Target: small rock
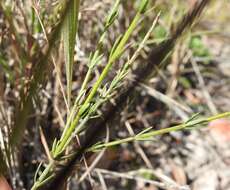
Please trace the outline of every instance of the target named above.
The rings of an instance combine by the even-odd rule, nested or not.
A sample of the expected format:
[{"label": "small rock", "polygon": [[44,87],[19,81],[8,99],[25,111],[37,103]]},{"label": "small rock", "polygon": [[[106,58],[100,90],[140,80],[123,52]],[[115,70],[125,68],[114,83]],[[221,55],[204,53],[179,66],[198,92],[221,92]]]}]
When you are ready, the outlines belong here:
[{"label": "small rock", "polygon": [[210,130],[212,134],[217,141],[221,143],[226,142],[230,142],[230,120],[228,119],[220,119],[210,122],[209,127]]}]

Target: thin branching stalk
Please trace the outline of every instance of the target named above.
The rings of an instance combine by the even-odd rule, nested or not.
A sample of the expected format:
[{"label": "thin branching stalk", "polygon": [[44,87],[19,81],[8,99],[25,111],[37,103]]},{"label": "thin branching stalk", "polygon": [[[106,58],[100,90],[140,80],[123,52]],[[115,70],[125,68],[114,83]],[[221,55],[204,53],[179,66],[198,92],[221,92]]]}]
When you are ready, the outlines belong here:
[{"label": "thin branching stalk", "polygon": [[[122,38],[118,42],[111,52],[110,58],[106,66],[101,75],[100,79],[100,83],[96,82],[97,90],[98,90],[102,82],[107,75],[113,63],[120,57],[129,38],[139,22],[141,17],[144,12],[145,6],[143,6],[143,2],[147,2],[146,0],[142,0],[141,10],[139,9],[130,26]],[[59,141],[55,141],[53,145],[52,152],[53,159],[58,158],[65,149],[71,140],[73,135],[74,130],[81,118],[82,114],[80,109],[75,118],[73,122],[71,123],[72,118],[74,114],[75,110],[72,110],[67,121],[67,125],[71,124],[69,128],[65,129],[63,134]],[[112,14],[110,14],[106,21],[105,29],[101,38],[100,38],[98,47],[90,60],[94,63],[91,65],[89,65],[89,71],[83,83],[82,93],[86,87],[90,76],[92,71],[93,65],[97,65],[96,64],[100,59],[102,55],[100,54],[99,50],[103,41],[104,35],[108,28],[114,21],[118,13],[117,11],[120,0],[115,3],[115,7],[116,8],[112,9]],[[52,172],[51,172],[55,165],[54,162],[50,162],[49,164],[34,184],[33,188],[35,189],[46,181],[49,176],[52,176]],[[147,38],[144,38],[143,42],[142,41],[141,46],[136,53],[132,59],[128,61],[129,65],[132,61],[134,61],[137,55],[145,42]],[[86,116],[79,126],[79,128],[84,125],[85,121],[86,123],[90,117]],[[100,99],[99,103],[94,106],[94,111],[105,101]],[[89,97],[81,107],[87,106],[87,101],[89,101]],[[91,99],[94,97],[96,93],[91,92]],[[155,20],[153,25],[151,28],[151,32],[156,23]],[[149,31],[147,34],[148,38],[151,35]],[[122,77],[126,73],[125,69],[125,73],[121,75]],[[75,102],[78,102],[78,97]]]},{"label": "thin branching stalk", "polygon": [[95,52],[91,54],[89,59],[88,70],[86,74],[77,97],[76,97],[75,101],[68,118],[61,137],[60,141],[65,136],[66,130],[67,130],[75,115],[79,109],[78,109],[80,102],[80,101],[84,95],[85,92],[87,88],[88,83],[90,80],[90,78],[95,68],[99,63],[101,60],[103,56],[103,53],[101,53],[101,49],[102,49],[105,36],[108,31],[109,27],[113,24],[118,15],[118,9],[120,1],[121,0],[116,0],[116,1],[113,7],[110,12],[110,13],[106,19],[105,25],[102,33],[98,42]]},{"label": "thin branching stalk", "polygon": [[79,121],[81,117],[81,113],[87,108],[88,108],[90,103],[94,97],[101,85],[103,81],[106,77],[112,66],[116,60],[120,57],[124,50],[124,48],[126,44],[132,33],[138,24],[141,17],[145,11],[146,6],[148,2],[148,0],[142,0],[140,6],[140,7],[137,13],[129,27],[123,36],[116,45],[116,43],[115,42],[115,47],[112,48],[108,62],[101,74],[99,78],[94,85],[90,93],[83,104],[82,104],[81,108],[76,116],[70,126],[66,131],[58,145],[54,153],[54,157],[56,157],[61,153],[62,153],[65,148],[68,144],[72,134],[74,132],[75,128],[79,122]]},{"label": "thin branching stalk", "polygon": [[219,114],[211,117],[205,118],[200,118],[196,119],[196,117],[192,118],[191,118],[186,122],[182,124],[167,128],[158,130],[152,130],[152,128],[148,128],[144,130],[138,134],[134,136],[123,139],[117,140],[107,143],[97,144],[88,149],[88,151],[92,151],[101,150],[101,149],[110,147],[123,144],[126,143],[137,141],[149,140],[154,137],[172,132],[179,131],[186,129],[190,129],[195,127],[199,125],[203,125],[215,120],[223,118],[230,117],[230,112],[226,112],[226,113]]}]

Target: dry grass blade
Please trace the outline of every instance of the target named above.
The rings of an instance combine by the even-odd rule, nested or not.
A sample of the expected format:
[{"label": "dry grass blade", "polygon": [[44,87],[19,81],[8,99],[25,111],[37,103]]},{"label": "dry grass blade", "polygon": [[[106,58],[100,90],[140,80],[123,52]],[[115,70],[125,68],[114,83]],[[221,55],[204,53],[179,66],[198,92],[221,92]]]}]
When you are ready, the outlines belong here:
[{"label": "dry grass blade", "polygon": [[[54,68],[56,72],[56,77],[61,90],[61,92],[63,96],[64,101],[66,105],[66,108],[69,112],[69,105],[68,107],[67,97],[66,97],[63,85],[61,81],[60,70],[58,67],[58,66],[55,61],[55,59],[53,55],[51,55],[52,60],[54,67]],[[41,27],[46,39],[47,43],[49,43],[46,30],[45,29],[44,25],[41,19],[40,14],[36,7],[34,5],[33,8],[35,12],[36,15]]]},{"label": "dry grass blade", "polygon": [[95,168],[93,172],[100,172],[100,173],[105,175],[105,178],[123,178],[131,180],[140,181],[144,182],[145,183],[151,184],[162,189],[166,189],[183,190],[190,190],[190,188],[186,186],[179,186],[172,184],[165,183],[157,181],[146,179],[142,177],[134,175],[133,172],[120,173],[118,172],[112,171],[96,168]]},{"label": "dry grass blade", "polygon": [[17,53],[17,55],[21,65],[21,70],[24,65],[25,67],[26,61],[28,61],[29,56],[25,50],[24,48],[26,44],[22,43],[22,39],[20,37],[19,33],[16,29],[14,23],[13,24],[12,14],[9,8],[5,6],[4,7],[4,3],[0,1],[0,12],[3,13],[4,17],[5,17],[5,21],[8,23],[9,27],[9,35],[13,45]]},{"label": "dry grass blade", "polygon": [[[64,19],[70,7],[71,7],[69,1],[67,1],[66,5],[63,10],[61,18],[62,18],[57,24],[52,33],[50,34],[49,39],[49,45],[47,49],[45,54],[41,53],[41,52],[37,54],[34,58],[35,66],[33,69],[33,73],[32,74],[31,79],[27,85],[28,86],[26,92],[23,87],[20,93],[20,100],[17,111],[16,112],[15,121],[15,125],[12,131],[12,133],[10,139],[10,144],[13,149],[20,141],[21,140],[25,130],[28,119],[28,117],[32,109],[32,104],[33,98],[37,91],[40,84],[44,82],[45,75],[46,77],[48,73],[46,73],[48,66],[48,59],[50,55],[51,51],[54,46],[55,43],[58,38],[63,25]],[[45,73],[40,73],[43,72]]]}]

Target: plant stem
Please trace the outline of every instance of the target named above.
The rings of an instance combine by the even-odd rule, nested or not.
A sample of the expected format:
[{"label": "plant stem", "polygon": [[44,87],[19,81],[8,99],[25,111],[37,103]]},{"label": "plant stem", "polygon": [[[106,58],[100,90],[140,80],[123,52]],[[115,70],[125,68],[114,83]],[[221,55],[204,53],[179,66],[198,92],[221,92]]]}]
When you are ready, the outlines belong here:
[{"label": "plant stem", "polygon": [[[143,8],[138,11],[131,24],[127,30],[119,43],[115,49],[112,53],[109,59],[108,63],[102,72],[99,78],[94,85],[89,95],[81,106],[81,108],[83,108],[87,106],[92,100],[100,87],[103,81],[107,75],[113,64],[121,55],[128,40],[133,31],[136,27],[140,19],[142,14],[144,13]],[[57,144],[53,152],[53,158],[54,160],[64,151],[66,147],[69,143],[72,138],[73,133],[81,118],[81,110],[78,110],[74,120],[72,122],[72,115],[69,121],[71,122],[70,127],[68,122],[61,138],[57,143]],[[48,175],[50,171],[54,166],[54,162],[51,162],[42,173],[43,174],[39,177],[38,182],[35,182],[34,186],[34,190],[49,178]],[[85,89],[90,77],[92,70],[89,69],[84,80],[81,90]],[[74,115],[75,115],[75,111],[73,110],[74,111],[70,113]],[[142,2],[147,2],[147,0],[142,0]],[[125,139],[124,144],[126,141]]]},{"label": "plant stem", "polygon": [[[130,26],[125,33],[118,45],[113,53],[110,57],[108,63],[102,72],[99,78],[94,85],[90,93],[85,101],[82,106],[82,107],[86,107],[91,101],[94,97],[96,93],[101,85],[103,81],[107,75],[113,64],[116,60],[122,53],[125,45],[133,31],[137,25],[141,17],[141,12],[138,12],[134,18]],[[54,154],[54,158],[58,156],[60,154],[70,141],[69,140],[77,125],[78,124],[81,117],[80,115],[80,111],[79,111],[68,129],[66,130],[64,135],[57,147]]]},{"label": "plant stem", "polygon": [[44,181],[45,180],[48,178],[48,175],[50,171],[54,166],[54,161],[51,162],[47,165],[45,169],[39,177],[38,179],[33,185],[31,189],[31,190],[35,190],[39,188]]},{"label": "plant stem", "polygon": [[126,32],[118,45],[116,49],[110,58],[107,65],[106,66],[101,74],[99,78],[93,87],[89,95],[84,103],[86,106],[92,100],[101,84],[102,84],[102,82],[107,75],[111,67],[116,60],[121,54],[123,51],[125,45],[131,34],[137,25],[138,22],[141,16],[142,15],[138,12],[135,17],[130,26]]},{"label": "plant stem", "polygon": [[186,122],[182,124],[167,128],[154,131],[150,131],[142,134],[137,135],[123,139],[117,140],[110,142],[92,146],[92,147],[87,150],[88,151],[92,151],[99,150],[103,148],[106,148],[121,144],[136,141],[146,140],[155,136],[163,135],[164,134],[185,129],[189,127],[193,127],[199,124],[202,124],[207,123],[214,120],[223,118],[230,117],[230,112],[224,112],[226,113],[219,114],[211,117],[205,118],[201,118],[194,120],[192,120],[186,123]]}]

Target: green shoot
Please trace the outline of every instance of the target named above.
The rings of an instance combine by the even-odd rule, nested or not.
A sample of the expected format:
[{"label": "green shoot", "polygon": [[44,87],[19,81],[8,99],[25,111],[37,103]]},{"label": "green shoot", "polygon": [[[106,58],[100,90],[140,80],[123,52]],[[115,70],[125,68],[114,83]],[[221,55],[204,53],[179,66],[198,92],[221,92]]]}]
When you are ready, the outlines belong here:
[{"label": "green shoot", "polygon": [[[123,52],[124,49],[126,44],[132,33],[138,24],[140,20],[143,13],[143,8],[142,6],[142,9],[139,9],[137,13],[129,27],[119,42],[110,55],[108,62],[101,74],[99,78],[94,85],[90,93],[83,104],[80,109],[86,109],[84,108],[89,105],[92,100],[97,92],[103,81],[107,75],[115,61],[120,57]],[[65,147],[68,140],[71,136],[81,117],[80,112],[81,114],[81,110],[80,110],[74,119],[70,126],[65,132],[66,132],[58,145],[55,153],[54,156],[55,157],[61,153],[62,151],[63,153],[63,148]],[[147,3],[147,1],[146,0],[142,0],[140,5],[144,6],[143,5],[143,2]]]},{"label": "green shoot", "polygon": [[158,130],[153,130],[150,128],[148,128],[136,135],[132,137],[130,137],[123,139],[117,140],[110,142],[106,143],[96,144],[90,148],[89,147],[88,151],[96,151],[100,150],[104,148],[108,148],[114,146],[126,143],[128,143],[136,141],[144,141],[149,140],[154,137],[172,132],[179,131],[196,127],[198,125],[205,125],[210,122],[214,120],[223,118],[230,117],[230,112],[226,112],[226,113],[219,114],[211,117],[206,118],[202,118],[192,117],[187,122],[183,123],[182,124],[167,128]]}]

